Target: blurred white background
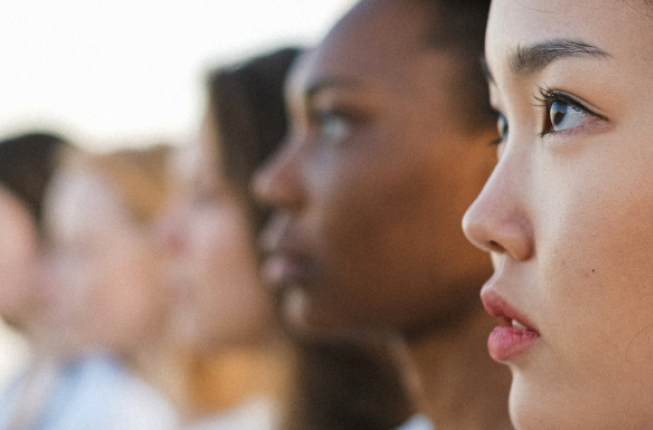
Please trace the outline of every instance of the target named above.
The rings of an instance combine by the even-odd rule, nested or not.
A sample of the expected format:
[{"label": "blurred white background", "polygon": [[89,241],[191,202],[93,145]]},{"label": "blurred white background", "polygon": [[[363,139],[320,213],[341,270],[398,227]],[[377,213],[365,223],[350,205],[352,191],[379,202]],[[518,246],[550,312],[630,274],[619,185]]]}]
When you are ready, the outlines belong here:
[{"label": "blurred white background", "polygon": [[261,50],[287,44],[309,44],[317,41],[339,16],[352,4],[352,0],[1,0],[0,9],[0,137],[33,126],[49,126],[69,135],[83,145],[100,149],[158,139],[181,140],[194,128],[202,107],[202,76],[207,67],[238,59]]},{"label": "blurred white background", "polygon": [[[289,44],[308,45],[317,42],[340,15],[353,4],[352,0],[1,0],[0,9],[0,137],[35,127],[55,129],[89,149],[106,150],[119,146],[146,144],[156,141],[182,142],[194,133],[203,109],[203,77],[207,68],[243,58],[263,50]],[[26,361],[28,351],[19,337],[0,323],[0,385]]]}]

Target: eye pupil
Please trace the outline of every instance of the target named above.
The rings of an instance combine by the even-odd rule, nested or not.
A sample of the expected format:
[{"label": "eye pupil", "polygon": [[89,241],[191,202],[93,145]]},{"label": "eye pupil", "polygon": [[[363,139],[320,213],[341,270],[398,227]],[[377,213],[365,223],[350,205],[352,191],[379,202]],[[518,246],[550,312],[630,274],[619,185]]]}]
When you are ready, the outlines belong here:
[{"label": "eye pupil", "polygon": [[559,102],[555,102],[551,105],[550,112],[550,118],[553,125],[556,126],[560,125],[564,120],[569,106],[565,104]]}]

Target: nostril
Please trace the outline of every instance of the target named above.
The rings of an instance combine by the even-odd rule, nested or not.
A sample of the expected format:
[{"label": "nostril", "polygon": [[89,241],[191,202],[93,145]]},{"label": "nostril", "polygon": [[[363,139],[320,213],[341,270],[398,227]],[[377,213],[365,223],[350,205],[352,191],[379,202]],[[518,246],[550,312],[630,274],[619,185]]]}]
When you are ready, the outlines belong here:
[{"label": "nostril", "polygon": [[490,247],[490,252],[502,252],[506,250],[497,242],[493,240],[490,240],[488,244],[489,249]]}]

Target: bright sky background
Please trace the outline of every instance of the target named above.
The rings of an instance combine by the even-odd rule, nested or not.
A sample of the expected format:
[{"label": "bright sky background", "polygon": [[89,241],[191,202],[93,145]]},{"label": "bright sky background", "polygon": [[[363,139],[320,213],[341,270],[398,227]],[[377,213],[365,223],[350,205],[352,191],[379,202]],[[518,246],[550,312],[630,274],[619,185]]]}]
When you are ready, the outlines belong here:
[{"label": "bright sky background", "polygon": [[316,42],[342,13],[353,4],[352,0],[1,0],[0,15],[4,18],[0,30],[0,137],[34,126],[51,127],[68,135],[82,145],[100,149],[147,142],[159,139],[181,141],[191,134],[199,120],[203,106],[203,76],[207,67],[239,59],[262,50],[286,44],[304,44]]},{"label": "bright sky background", "polygon": [[[76,142],[90,148],[106,150],[119,146],[150,143],[162,140],[180,143],[194,133],[203,111],[203,76],[208,67],[240,59],[263,50],[287,44],[308,44],[317,42],[340,15],[350,7],[354,0],[4,0],[0,0],[0,137],[34,127],[49,127],[70,137]],[[27,355],[26,345],[15,333],[8,331],[0,320],[0,385],[25,362]]]}]

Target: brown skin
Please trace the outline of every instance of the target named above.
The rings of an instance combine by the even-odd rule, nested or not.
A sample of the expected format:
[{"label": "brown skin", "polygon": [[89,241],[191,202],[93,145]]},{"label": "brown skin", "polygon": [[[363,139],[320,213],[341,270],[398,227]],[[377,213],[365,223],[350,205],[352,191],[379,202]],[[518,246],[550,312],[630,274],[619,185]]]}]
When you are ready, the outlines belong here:
[{"label": "brown skin", "polygon": [[[423,9],[408,1],[393,7],[390,2],[368,1],[361,4],[334,29],[295,77],[288,94],[293,129],[283,149],[259,176],[255,188],[262,200],[279,208],[264,238],[266,250],[271,253],[266,270],[274,282],[302,297],[301,309],[292,309],[291,319],[300,327],[319,331],[355,327],[398,329],[409,335],[459,316],[460,312],[477,305],[479,287],[491,274],[490,259],[467,242],[459,225],[465,210],[478,194],[495,161],[494,150],[486,144],[495,137],[494,128],[470,137],[457,121],[456,94],[447,91],[455,77],[456,65],[448,55],[429,49],[423,42],[426,25]],[[341,138],[329,136],[329,126],[348,129]],[[285,261],[295,268],[276,276],[277,267]],[[337,115],[329,124],[320,124],[319,115]],[[311,87],[327,83],[320,91],[311,93]]]},{"label": "brown skin", "polygon": [[[313,53],[304,58],[291,79],[288,96],[293,126],[285,145],[256,178],[255,189],[259,198],[277,209],[262,239],[268,255],[263,271],[284,298],[286,320],[297,330],[326,336],[384,334],[399,335],[408,340],[409,352],[416,363],[427,396],[425,409],[439,428],[509,428],[506,403],[510,375],[489,359],[484,343],[492,324],[479,302],[478,291],[493,269],[487,255],[472,249],[459,225],[466,208],[479,193],[495,162],[494,149],[487,144],[497,136],[493,126],[473,133],[463,126],[463,116],[454,91],[458,66],[451,53],[431,49],[423,42],[427,27],[425,7],[414,1],[362,1],[337,25]],[[436,391],[433,384],[440,382],[444,371],[450,376],[445,390]]]}]

